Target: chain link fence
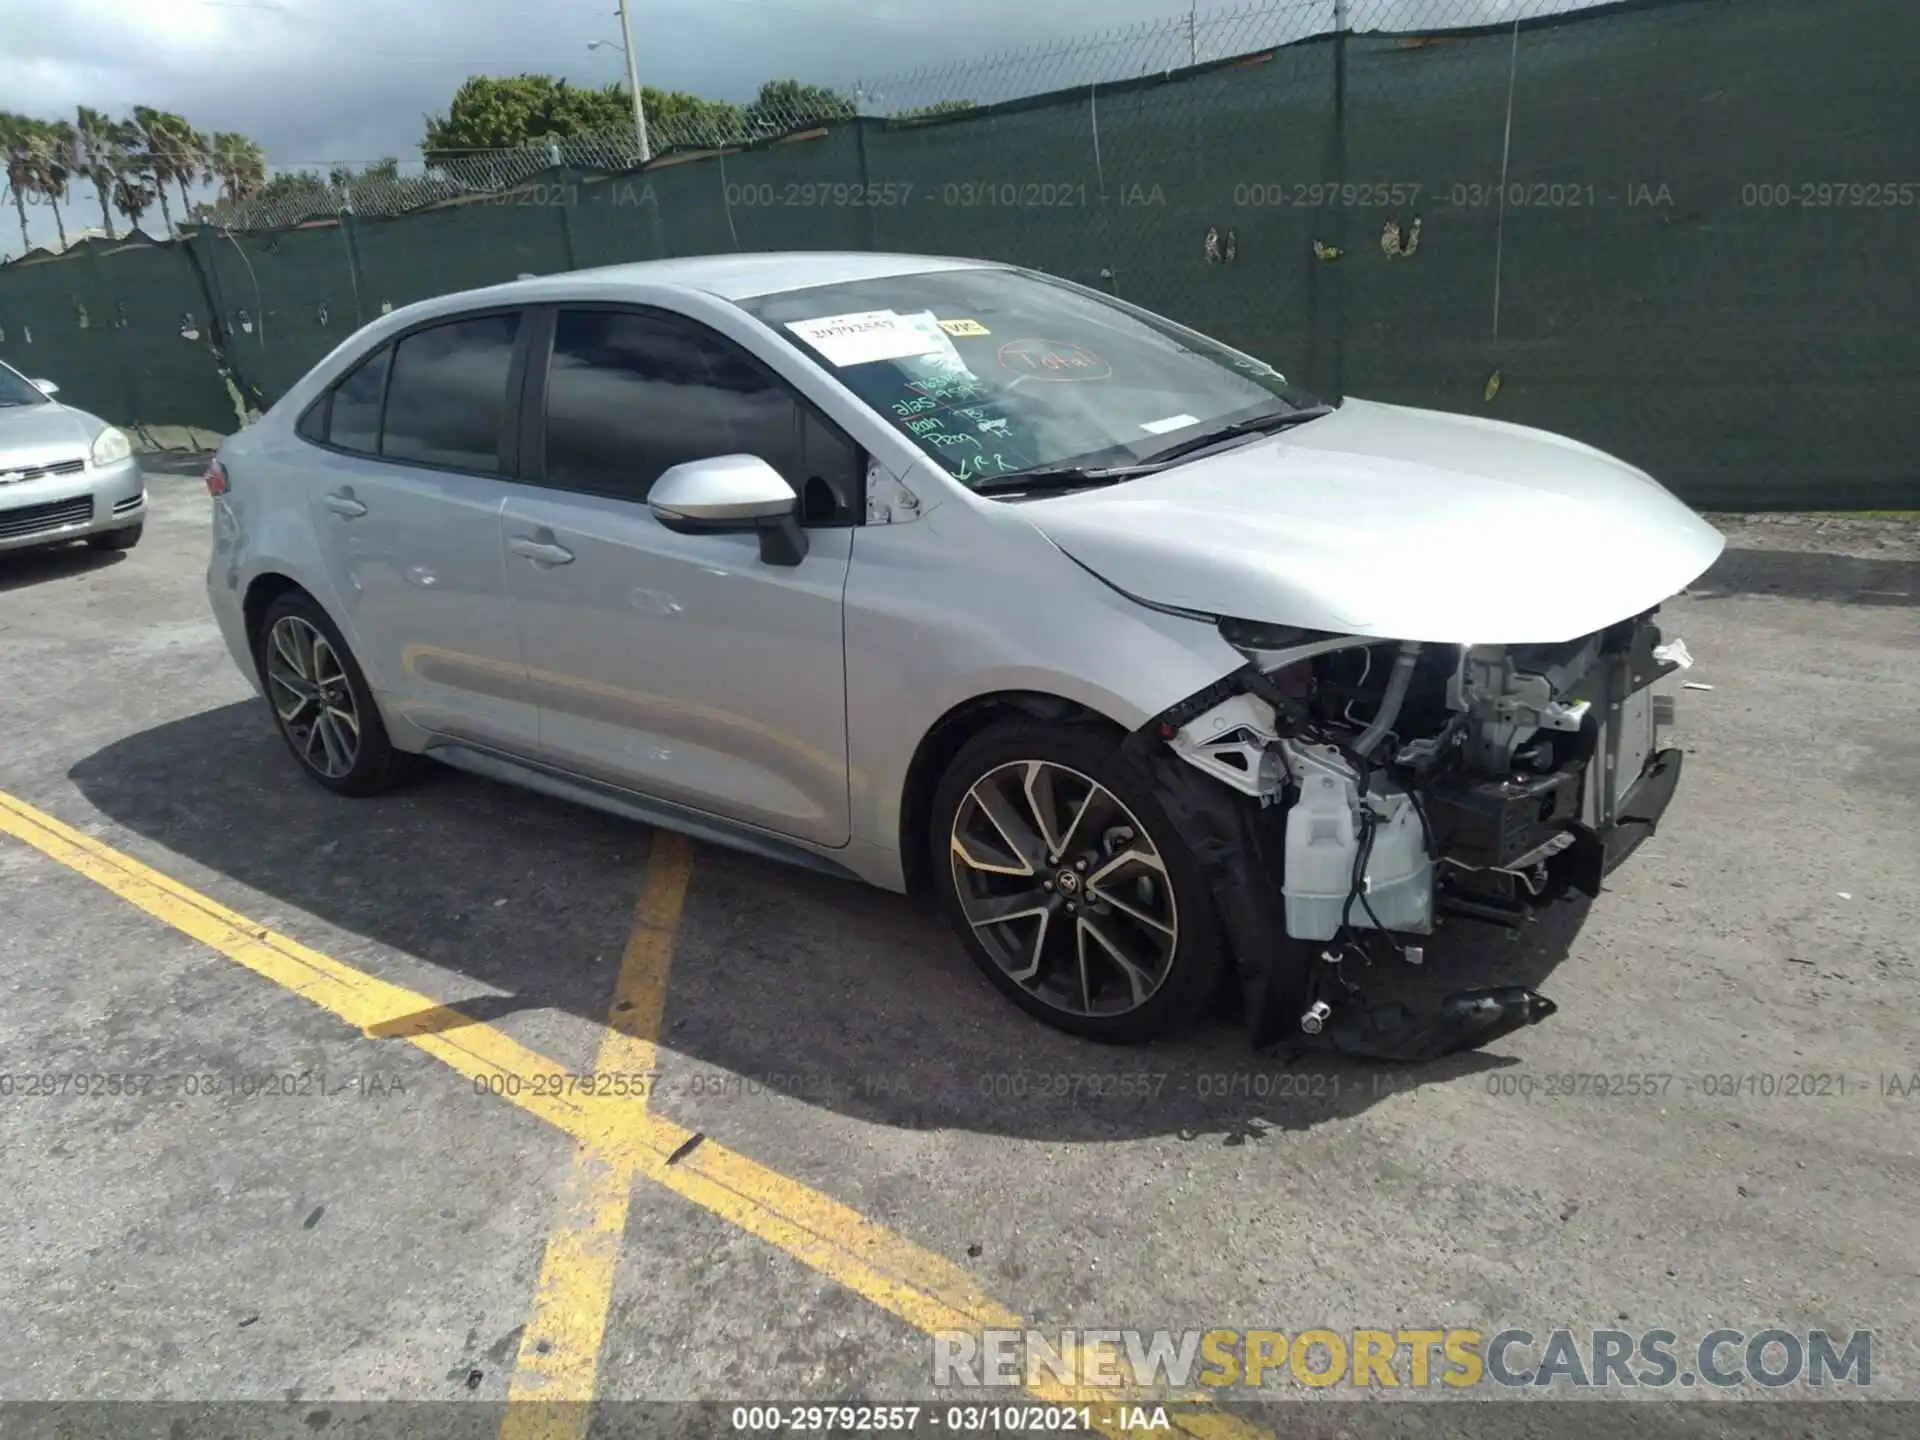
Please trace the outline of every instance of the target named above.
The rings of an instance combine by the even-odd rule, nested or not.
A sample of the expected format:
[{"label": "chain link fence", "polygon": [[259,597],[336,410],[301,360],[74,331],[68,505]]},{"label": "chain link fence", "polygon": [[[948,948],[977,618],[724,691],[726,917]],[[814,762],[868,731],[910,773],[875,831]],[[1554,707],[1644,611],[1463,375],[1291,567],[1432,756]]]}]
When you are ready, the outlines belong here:
[{"label": "chain link fence", "polygon": [[[1158,77],[1319,35],[1410,25],[1445,28],[1538,18],[1590,6],[1595,0],[1268,0],[1262,3],[1148,22],[886,77],[828,87],[805,104],[768,101],[648,119],[648,148],[654,160],[676,160],[762,143],[858,116],[908,122],[990,110],[1067,90]],[[479,196],[497,195],[554,172],[615,175],[641,168],[636,128],[624,125],[595,135],[555,137],[522,147],[478,151],[410,164],[394,176],[355,174],[352,164],[282,171],[281,193],[220,201],[209,207],[204,222],[234,230],[273,230],[347,212],[366,217],[386,217]],[[291,190],[285,182],[296,175],[311,181]]]},{"label": "chain link fence", "polygon": [[[651,124],[649,165],[628,132],[446,159],[410,175],[232,208],[176,246],[121,245],[0,270],[0,353],[111,414],[232,429],[236,414],[262,407],[359,325],[409,301],[529,274],[680,255],[780,249],[848,249],[970,255],[1032,266],[1149,306],[1269,359],[1310,388],[1552,428],[1627,458],[1704,507],[1910,508],[1920,504],[1920,293],[1909,283],[1906,240],[1920,214],[1920,99],[1905,58],[1920,52],[1920,8],[1901,0],[1623,0],[1285,0],[1009,52],[957,66],[847,84],[811,113],[754,110]],[[166,310],[220,357],[220,383],[187,397],[161,357],[173,336],[129,338],[124,318]],[[12,353],[22,328],[71,354],[71,367]],[[178,288],[128,297],[137,250],[141,275],[176,275]],[[114,320],[76,334],[75,309]]]},{"label": "chain link fence", "polygon": [[[628,126],[593,135],[557,137],[524,147],[474,151],[414,164],[414,173],[354,175],[352,165],[329,166],[324,179],[317,170],[282,171],[280,181],[264,194],[233,201],[224,199],[207,208],[202,223],[229,230],[274,230],[345,213],[376,219],[480,197],[498,196],[551,173],[604,177],[642,169],[637,128]],[[761,104],[733,115],[687,114],[648,119],[648,148],[653,162],[678,161],[730,148],[749,146],[853,117],[855,105],[822,101],[816,106]]]}]

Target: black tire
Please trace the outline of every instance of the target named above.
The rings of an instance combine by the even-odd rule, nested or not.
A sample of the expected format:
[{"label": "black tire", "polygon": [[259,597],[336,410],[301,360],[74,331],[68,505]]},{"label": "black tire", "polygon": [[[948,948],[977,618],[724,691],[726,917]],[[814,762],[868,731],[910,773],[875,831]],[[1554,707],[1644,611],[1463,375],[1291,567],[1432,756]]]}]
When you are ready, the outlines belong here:
[{"label": "black tire", "polygon": [[[319,604],[303,591],[289,590],[273,601],[263,617],[256,637],[255,662],[279,732],[302,770],[319,785],[344,796],[363,797],[385,792],[416,776],[423,764],[421,757],[394,749],[363,673],[334,623]],[[269,650],[278,625],[289,618],[317,630],[338,661],[339,677],[349,691],[358,722],[358,741],[349,764],[341,773],[331,774],[312,758],[315,748],[310,725],[304,733],[288,721],[275,697],[280,688],[270,675]]]},{"label": "black tire", "polygon": [[109,531],[96,533],[86,537],[86,544],[94,550],[107,552],[131,550],[139,541],[143,532],[143,522]]},{"label": "black tire", "polygon": [[[964,745],[935,790],[929,833],[931,872],[942,908],[964,946],[988,979],[1018,1006],[1052,1026],[1082,1037],[1113,1044],[1139,1044],[1164,1037],[1207,1014],[1225,971],[1225,951],[1214,903],[1200,864],[1172,827],[1145,777],[1119,754],[1117,733],[1089,724],[1054,724],[1020,718],[996,723]],[[1131,1006],[1117,1013],[1081,1013],[1046,998],[1041,977],[1076,965],[1077,945],[1086,943],[1079,928],[1097,912],[1142,937],[1150,933],[1098,903],[1092,885],[1078,880],[1075,892],[1084,911],[1060,928],[1019,931],[993,922],[978,930],[967,912],[982,888],[1022,889],[1027,878],[983,875],[955,857],[955,823],[965,803],[976,825],[984,813],[968,798],[977,782],[1024,773],[1006,768],[1034,761],[1098,785],[1128,813],[1108,817],[1137,823],[1160,863],[1145,883],[1169,885],[1172,894],[1149,902],[1174,923],[1170,959],[1144,1001],[1129,992],[1110,1002]],[[983,932],[1007,953],[1017,937],[1022,951],[1031,943],[1033,980],[1023,984],[982,938]],[[1045,926],[1064,919],[1056,902],[1073,877],[1064,873],[1088,836],[1075,834],[1056,879],[1044,881],[1053,911]],[[1094,874],[1120,849],[1135,849],[1127,830],[1108,829],[1105,850],[1094,845]],[[1110,994],[1127,977],[1094,949],[1095,968],[1106,967]],[[1056,811],[1056,830],[1067,831],[1066,814]]]}]

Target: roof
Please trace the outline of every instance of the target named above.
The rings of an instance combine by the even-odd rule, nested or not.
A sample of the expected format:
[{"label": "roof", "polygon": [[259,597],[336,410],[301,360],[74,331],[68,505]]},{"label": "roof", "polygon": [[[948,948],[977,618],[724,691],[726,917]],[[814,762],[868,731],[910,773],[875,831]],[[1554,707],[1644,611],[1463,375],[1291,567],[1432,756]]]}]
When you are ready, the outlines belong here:
[{"label": "roof", "polygon": [[533,296],[543,289],[577,286],[581,280],[680,287],[704,292],[733,302],[772,293],[854,281],[948,270],[1001,267],[994,262],[914,255],[861,252],[807,251],[698,256],[629,263],[570,272],[507,286]]},{"label": "roof", "polygon": [[699,256],[631,263],[539,276],[425,298],[384,313],[344,343],[338,354],[422,322],[484,306],[559,303],[582,299],[619,300],[624,290],[686,290],[734,303],[768,294],[862,280],[945,271],[1011,268],[998,262],[898,254],[814,251]]}]

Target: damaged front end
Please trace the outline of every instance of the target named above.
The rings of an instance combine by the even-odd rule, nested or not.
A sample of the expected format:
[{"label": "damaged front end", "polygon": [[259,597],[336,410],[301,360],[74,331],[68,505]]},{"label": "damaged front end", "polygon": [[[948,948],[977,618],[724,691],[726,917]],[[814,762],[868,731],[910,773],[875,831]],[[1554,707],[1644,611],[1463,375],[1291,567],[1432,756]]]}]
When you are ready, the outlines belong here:
[{"label": "damaged front end", "polygon": [[1659,678],[1692,663],[1682,642],[1664,643],[1651,611],[1563,644],[1428,645],[1225,620],[1220,631],[1248,660],[1246,667],[1162,715],[1133,738],[1133,752],[1155,770],[1161,800],[1208,866],[1237,955],[1258,1046],[1286,1039],[1378,1059],[1413,1062],[1484,1044],[1554,1013],[1551,1001],[1515,985],[1453,994],[1423,1014],[1368,997],[1378,965],[1423,963],[1425,938],[1446,915],[1517,929],[1573,891],[1590,896],[1660,821],[1679,779],[1681,751],[1659,748],[1659,726],[1672,720],[1672,698],[1652,691]]}]

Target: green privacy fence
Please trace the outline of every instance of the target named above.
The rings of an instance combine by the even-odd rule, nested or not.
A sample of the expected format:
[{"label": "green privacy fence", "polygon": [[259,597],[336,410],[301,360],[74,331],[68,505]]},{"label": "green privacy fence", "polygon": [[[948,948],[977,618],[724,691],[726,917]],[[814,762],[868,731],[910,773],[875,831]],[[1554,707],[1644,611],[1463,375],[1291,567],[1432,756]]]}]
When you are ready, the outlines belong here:
[{"label": "green privacy fence", "polygon": [[[1036,266],[1162,311],[1268,359],[1315,391],[1423,405],[1558,430],[1634,461],[1702,507],[1920,507],[1920,295],[1911,257],[1920,214],[1920,96],[1909,63],[1920,50],[1920,5],[1893,0],[1647,0],[1487,27],[1394,33],[1333,28],[1347,6],[1327,0],[1321,32],[1148,76],[1091,81],[930,119],[863,116],[720,152],[675,152],[638,171],[520,164],[513,185],[391,215],[338,214],[275,230],[203,229],[174,244],[98,242],[0,267],[0,359],[59,381],[68,399],[164,438],[180,427],[227,433],[368,320],[415,299],[536,273],[679,255],[779,249],[874,249],[978,256]],[[986,76],[958,70],[947,98],[980,102]]]}]

